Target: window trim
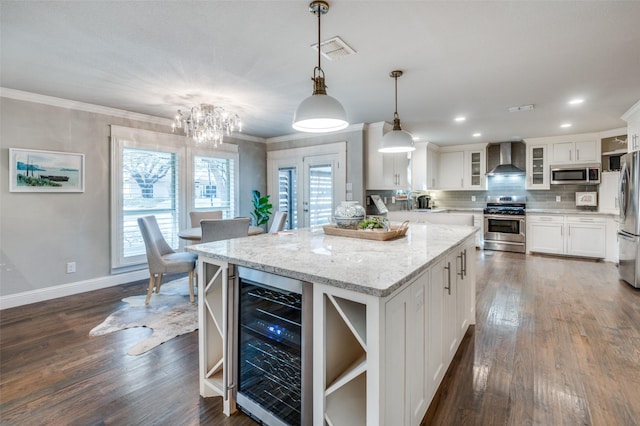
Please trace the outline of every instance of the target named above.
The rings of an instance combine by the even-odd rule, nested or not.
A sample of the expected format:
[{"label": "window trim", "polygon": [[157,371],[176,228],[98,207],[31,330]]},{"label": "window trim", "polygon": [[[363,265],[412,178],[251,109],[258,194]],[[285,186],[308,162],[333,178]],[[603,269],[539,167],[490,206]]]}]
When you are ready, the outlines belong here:
[{"label": "window trim", "polygon": [[185,158],[184,138],[175,135],[111,125],[111,215],[110,220],[111,262],[111,273],[125,272],[138,269],[147,262],[146,255],[142,255],[125,258],[121,246],[123,224],[121,218],[121,214],[123,207],[121,170],[123,165],[122,156],[123,148],[141,149],[173,153],[177,156],[176,161],[178,169],[178,198],[176,202],[180,227],[185,227],[185,197],[184,192],[186,176],[184,172]]}]

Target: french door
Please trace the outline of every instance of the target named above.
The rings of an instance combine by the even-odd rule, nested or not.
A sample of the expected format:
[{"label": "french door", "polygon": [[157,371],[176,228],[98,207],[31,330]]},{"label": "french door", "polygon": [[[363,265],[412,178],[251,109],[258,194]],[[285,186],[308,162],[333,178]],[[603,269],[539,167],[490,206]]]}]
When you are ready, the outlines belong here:
[{"label": "french door", "polygon": [[345,168],[346,156],[346,143],[337,143],[320,147],[298,148],[268,152],[268,193],[277,200],[273,210],[287,211],[288,215],[287,228],[292,229],[306,227],[315,227],[330,223],[332,214],[337,204],[345,198],[346,172]]}]

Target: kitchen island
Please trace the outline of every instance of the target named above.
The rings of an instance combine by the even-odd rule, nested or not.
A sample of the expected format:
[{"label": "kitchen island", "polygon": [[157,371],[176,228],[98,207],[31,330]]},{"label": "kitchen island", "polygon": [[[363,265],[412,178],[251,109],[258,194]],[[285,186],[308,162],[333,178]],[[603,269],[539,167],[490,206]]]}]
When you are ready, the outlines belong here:
[{"label": "kitchen island", "polygon": [[200,392],[203,397],[222,396],[225,414],[231,414],[236,408],[233,388],[237,358],[237,337],[233,335],[235,316],[234,296],[238,280],[236,272],[238,266],[291,278],[309,283],[312,290],[312,386],[312,407],[302,419],[313,419],[313,424],[354,425],[419,424],[423,417],[469,325],[475,324],[475,227],[426,224],[410,224],[407,236],[391,241],[377,241],[325,235],[321,229],[304,229],[190,246],[186,250],[199,254],[198,295],[200,330]]}]

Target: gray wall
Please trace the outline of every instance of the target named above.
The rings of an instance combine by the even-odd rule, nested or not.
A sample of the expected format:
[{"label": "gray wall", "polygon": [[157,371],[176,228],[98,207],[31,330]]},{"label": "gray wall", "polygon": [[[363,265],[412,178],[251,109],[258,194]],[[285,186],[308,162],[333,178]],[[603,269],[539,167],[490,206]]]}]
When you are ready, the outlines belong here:
[{"label": "gray wall", "polygon": [[[149,130],[171,132],[168,128],[160,125],[118,117],[0,97],[0,275],[0,296],[4,296],[105,277],[110,274],[110,128],[112,124]],[[20,148],[85,153],[85,193],[10,193],[8,184],[9,148]],[[248,216],[251,210],[251,189],[266,190],[266,145],[262,143],[234,139],[228,141],[239,145],[240,167],[240,214]],[[77,262],[77,273],[66,275],[65,264],[71,261]]]}]

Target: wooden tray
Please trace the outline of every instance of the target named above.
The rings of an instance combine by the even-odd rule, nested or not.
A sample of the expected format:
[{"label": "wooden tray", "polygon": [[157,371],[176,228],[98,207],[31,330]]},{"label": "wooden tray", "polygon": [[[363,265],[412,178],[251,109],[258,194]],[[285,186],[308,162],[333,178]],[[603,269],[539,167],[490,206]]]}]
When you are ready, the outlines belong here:
[{"label": "wooden tray", "polygon": [[408,221],[404,221],[400,226],[391,226],[391,229],[387,231],[381,230],[371,230],[349,229],[340,228],[335,225],[327,225],[323,226],[324,233],[328,235],[349,237],[381,241],[391,240],[405,236],[408,229]]}]

